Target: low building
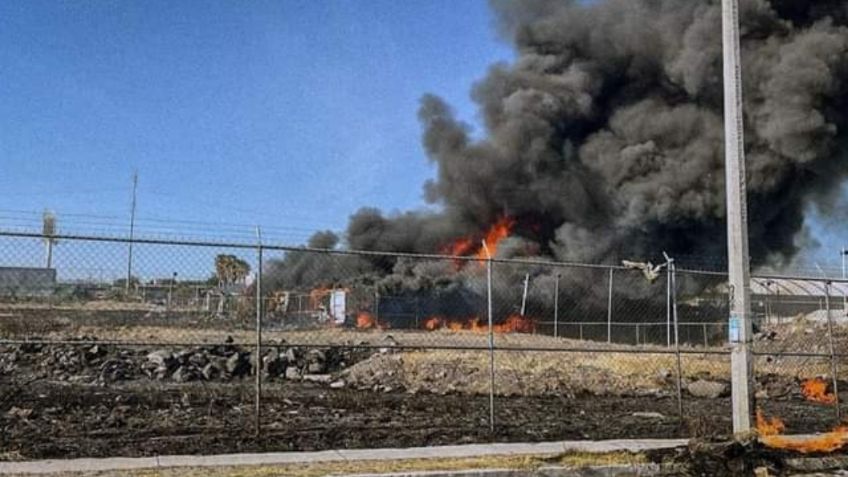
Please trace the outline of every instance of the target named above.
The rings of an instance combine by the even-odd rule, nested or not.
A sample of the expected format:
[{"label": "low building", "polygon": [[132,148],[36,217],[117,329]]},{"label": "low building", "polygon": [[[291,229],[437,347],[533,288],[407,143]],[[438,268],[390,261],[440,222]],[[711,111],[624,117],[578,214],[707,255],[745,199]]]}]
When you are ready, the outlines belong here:
[{"label": "low building", "polygon": [[49,293],[54,289],[57,283],[57,276],[56,269],[52,268],[16,267],[5,267],[0,267],[0,294],[8,296],[9,295],[21,296],[34,295]]}]

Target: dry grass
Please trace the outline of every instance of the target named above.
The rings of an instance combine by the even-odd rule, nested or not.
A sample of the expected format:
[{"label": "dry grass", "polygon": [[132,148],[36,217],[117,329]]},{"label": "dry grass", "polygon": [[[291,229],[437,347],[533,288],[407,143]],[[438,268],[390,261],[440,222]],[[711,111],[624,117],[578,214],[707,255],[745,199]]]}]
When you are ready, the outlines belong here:
[{"label": "dry grass", "polygon": [[[307,330],[274,330],[271,322],[263,332],[263,339],[270,341],[284,339],[288,343],[315,345],[355,344],[363,342],[378,345],[393,341],[400,345],[414,347],[474,347],[484,349],[488,346],[487,334],[468,331],[455,332],[444,330],[429,332],[414,330],[361,330],[331,327]],[[102,340],[115,340],[141,342],[153,340],[178,343],[195,342],[202,344],[219,344],[228,336],[232,336],[237,342],[254,343],[255,335],[253,329],[229,327],[222,322],[220,326],[191,327],[186,325],[163,326],[137,325],[109,326],[75,325],[53,333],[50,338],[59,339],[72,335],[96,336]],[[563,349],[589,349],[630,350],[636,348],[629,345],[611,344],[554,337],[545,335],[519,334],[496,334],[495,345],[504,348]],[[662,346],[641,346],[637,348],[647,352],[665,350]]]},{"label": "dry grass", "polygon": [[[495,359],[495,371],[499,394],[514,395],[537,395],[559,390],[623,393],[661,388],[669,384],[668,375],[676,373],[676,358],[672,355],[646,355],[626,353],[546,352],[507,352],[498,354]],[[411,389],[439,390],[478,393],[488,392],[489,357],[487,352],[463,352],[439,350],[405,353],[399,358],[402,362],[404,387]],[[717,379],[726,378],[729,372],[729,362],[721,356],[699,356],[685,360],[683,368],[684,376],[689,378],[706,377]]]},{"label": "dry grass", "polygon": [[[511,351],[496,353],[494,363],[497,395],[546,395],[552,393],[575,393],[587,392],[595,394],[627,395],[644,393],[649,394],[673,387],[677,369],[677,356],[669,354],[641,354],[610,351],[602,352]],[[348,369],[343,375],[353,386],[368,388],[378,385],[437,393],[483,394],[490,391],[489,356],[488,351],[431,350],[375,356]],[[684,378],[690,380],[705,379],[729,381],[729,357],[725,355],[689,354],[681,357],[681,367]],[[761,363],[757,370],[790,379],[829,374],[829,362],[823,359],[797,358],[783,358],[778,362]]]},{"label": "dry grass", "polygon": [[258,466],[172,468],[125,471],[76,473],[68,474],[77,477],[102,477],[119,475],[133,477],[270,477],[275,476],[298,477],[315,477],[331,475],[365,474],[424,471],[453,471],[489,468],[502,468],[520,470],[530,470],[548,466],[584,467],[588,466],[641,464],[647,461],[643,455],[624,452],[613,453],[568,453],[550,456],[541,455],[531,456],[491,456],[471,458],[399,460],[393,461],[357,461]]},{"label": "dry grass", "polygon": [[117,311],[153,311],[162,307],[148,303],[134,302],[127,302],[104,300],[98,300],[76,301],[69,300],[56,303],[52,303],[37,301],[29,302],[27,301],[15,303],[3,303],[1,308],[13,310],[37,310],[96,311],[100,310]]}]

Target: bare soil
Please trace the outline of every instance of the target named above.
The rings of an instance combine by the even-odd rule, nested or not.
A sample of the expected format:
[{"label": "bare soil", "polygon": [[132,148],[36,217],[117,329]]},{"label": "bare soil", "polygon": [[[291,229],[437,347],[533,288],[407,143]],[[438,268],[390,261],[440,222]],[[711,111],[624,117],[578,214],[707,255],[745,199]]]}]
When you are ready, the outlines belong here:
[{"label": "bare soil", "polygon": [[[58,340],[88,336],[103,340],[162,344],[145,346],[91,345],[53,345],[44,351],[22,351],[19,345],[0,351],[0,459],[25,459],[310,450],[445,445],[479,442],[542,441],[573,439],[654,438],[727,435],[731,431],[729,398],[697,398],[684,390],[683,416],[678,416],[675,381],[676,361],[672,354],[658,354],[659,348],[635,348],[533,335],[498,335],[498,348],[533,348],[534,352],[498,350],[496,364],[495,430],[489,430],[488,353],[450,348],[485,347],[487,337],[469,332],[361,331],[347,329],[267,330],[264,338],[281,353],[296,345],[304,349],[331,345],[348,347],[342,364],[328,355],[322,374],[333,374],[322,384],[279,376],[266,382],[262,392],[261,435],[255,435],[253,376],[244,374],[179,383],[172,373],[160,380],[147,377],[142,369],[148,353],[163,347],[178,352],[178,343],[195,343],[216,349],[230,335],[236,343],[250,344],[254,334],[245,327],[195,317],[108,310],[6,309],[0,317],[0,339],[43,337]],[[757,359],[759,406],[768,415],[784,418],[789,433],[824,432],[835,424],[834,407],[805,402],[798,391],[800,379],[829,373],[828,359],[770,355]],[[697,380],[728,382],[727,355],[705,354],[691,348],[682,361],[684,385]],[[815,334],[803,329],[763,338],[758,349],[781,351]],[[125,364],[120,378],[102,379],[105,365],[117,361]],[[437,350],[403,352],[379,351],[379,346],[441,347]],[[310,364],[297,362],[302,371]]]},{"label": "bare soil", "polygon": [[[569,400],[554,398],[497,398],[497,432],[490,434],[488,424],[488,400],[486,396],[405,394],[330,389],[313,383],[289,383],[264,390],[261,421],[263,426],[261,438],[254,437],[252,388],[248,385],[163,385],[139,387],[103,387],[38,383],[17,387],[5,381],[1,395],[3,415],[0,419],[0,452],[28,459],[93,456],[137,456],[163,454],[314,450],[340,448],[401,447],[495,441],[528,441],[633,437],[664,437],[685,435],[675,418],[651,419],[632,417],[634,410],[668,413],[675,408],[672,400],[595,398]],[[33,410],[27,417],[8,415],[12,407]],[[695,406],[699,413],[722,406],[718,402]],[[727,426],[725,422],[715,422],[718,431]]]},{"label": "bare soil", "polygon": [[[428,446],[479,442],[542,441],[569,439],[660,438],[726,434],[730,431],[729,399],[686,399],[683,422],[676,415],[676,402],[673,398],[593,396],[559,397],[497,397],[495,433],[488,431],[488,396],[455,394],[441,395],[335,389],[309,382],[276,384],[263,390],[260,438],[253,427],[253,391],[250,383],[128,384],[108,387],[47,382],[22,383],[4,379],[0,384],[0,454],[9,459],[27,459],[113,456],[144,456],[160,454],[199,454],[266,451],[301,451],[348,448]],[[768,413],[785,416],[792,432],[814,432],[830,419],[833,409],[793,400],[769,402]],[[633,413],[660,413],[662,417]]]}]

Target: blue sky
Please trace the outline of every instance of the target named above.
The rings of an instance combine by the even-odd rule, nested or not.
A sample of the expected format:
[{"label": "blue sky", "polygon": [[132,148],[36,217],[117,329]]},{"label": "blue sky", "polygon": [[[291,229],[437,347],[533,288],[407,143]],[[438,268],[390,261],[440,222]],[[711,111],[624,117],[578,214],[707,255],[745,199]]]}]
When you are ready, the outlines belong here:
[{"label": "blue sky", "polygon": [[390,211],[423,207],[421,184],[434,173],[422,151],[416,113],[419,97],[426,92],[438,93],[455,106],[461,118],[473,123],[476,115],[469,98],[470,87],[494,61],[511,59],[512,51],[495,37],[491,14],[483,0],[407,2],[391,0],[347,1],[221,2],[29,1],[0,2],[0,223],[23,226],[45,207],[57,211],[60,227],[83,231],[117,231],[128,219],[132,171],[139,172],[138,214],[141,228],[151,232],[209,235],[216,228],[235,235],[248,233],[241,225],[259,224],[281,241],[300,242],[315,228],[342,229],[351,213],[361,206],[376,206]]},{"label": "blue sky", "polygon": [[[103,0],[81,1],[11,0],[0,2],[0,228],[37,228],[39,210],[56,210],[63,232],[126,234],[133,170],[139,171],[138,222],[142,234],[252,240],[252,225],[261,225],[272,241],[299,245],[316,229],[343,229],[350,214],[363,205],[394,211],[424,207],[421,185],[433,172],[422,151],[416,113],[420,96],[428,92],[443,96],[466,122],[476,123],[476,111],[469,98],[470,87],[495,61],[510,61],[514,52],[496,37],[486,0],[368,1],[319,0],[251,1],[144,1]],[[836,265],[844,225],[813,213],[810,226],[815,245],[801,259]]]}]

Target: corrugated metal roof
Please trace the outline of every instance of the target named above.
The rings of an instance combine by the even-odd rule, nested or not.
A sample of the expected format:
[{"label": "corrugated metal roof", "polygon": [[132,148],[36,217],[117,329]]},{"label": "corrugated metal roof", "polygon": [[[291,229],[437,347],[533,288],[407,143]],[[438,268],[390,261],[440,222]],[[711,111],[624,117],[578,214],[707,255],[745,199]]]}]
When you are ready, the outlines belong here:
[{"label": "corrugated metal roof", "polygon": [[[805,296],[824,297],[826,293],[827,285],[827,280],[804,280],[751,278],[751,292],[755,295]],[[830,283],[829,290],[829,295],[839,297],[848,296],[848,283]]]}]

